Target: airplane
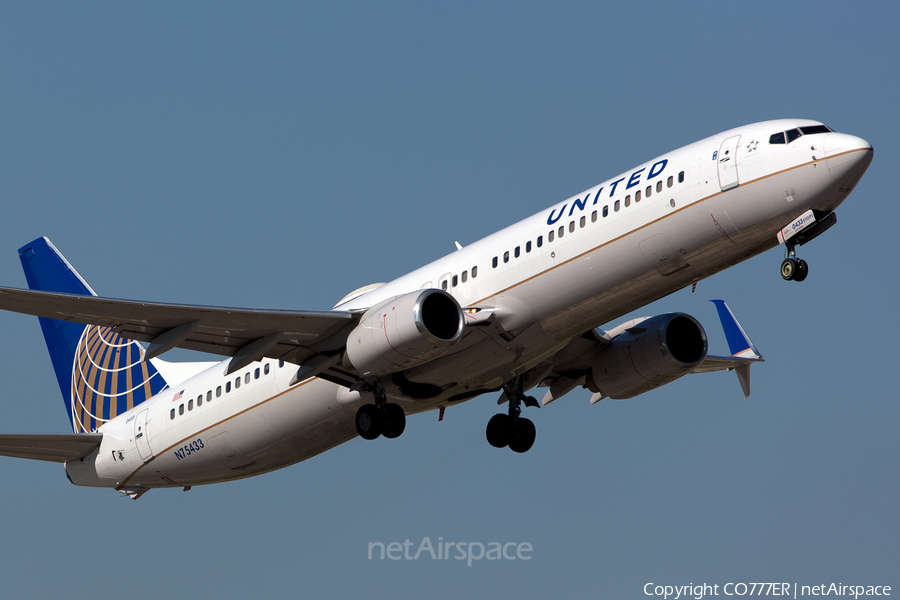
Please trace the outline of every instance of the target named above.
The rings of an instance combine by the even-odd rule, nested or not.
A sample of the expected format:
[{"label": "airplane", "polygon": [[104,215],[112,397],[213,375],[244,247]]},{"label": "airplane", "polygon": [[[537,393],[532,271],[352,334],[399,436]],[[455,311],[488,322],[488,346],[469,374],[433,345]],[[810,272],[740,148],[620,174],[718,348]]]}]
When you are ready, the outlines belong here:
[{"label": "airplane", "polygon": [[[670,313],[635,319],[607,329],[599,328],[645,305],[781,244],[786,248],[779,274],[787,281],[804,281],[810,268],[796,250],[836,224],[835,209],[847,198],[871,163],[874,151],[868,142],[811,120],[784,118],[727,130],[653,159],[465,247],[390,282],[362,286],[325,311],[241,309],[100,298],[48,239],[40,237],[18,250],[29,290],[0,287],[0,309],[38,316],[74,433],[0,435],[0,455],[64,463],[66,475],[74,485],[112,488],[135,500],[153,488],[184,488],[250,477],[297,463],[354,438],[396,438],[404,432],[407,415],[445,409],[484,394],[501,392],[498,402],[508,407],[489,420],[485,434],[490,445],[523,453],[531,449],[537,433],[522,408],[546,406],[576,388],[588,388],[592,401],[631,398],[691,373],[735,370],[746,399],[749,394],[749,368],[763,358],[723,300],[714,300],[731,356],[709,356],[706,330],[690,314]],[[223,362],[168,362],[159,357],[174,347],[221,355]],[[547,389],[540,403],[527,392],[542,387]]]}]

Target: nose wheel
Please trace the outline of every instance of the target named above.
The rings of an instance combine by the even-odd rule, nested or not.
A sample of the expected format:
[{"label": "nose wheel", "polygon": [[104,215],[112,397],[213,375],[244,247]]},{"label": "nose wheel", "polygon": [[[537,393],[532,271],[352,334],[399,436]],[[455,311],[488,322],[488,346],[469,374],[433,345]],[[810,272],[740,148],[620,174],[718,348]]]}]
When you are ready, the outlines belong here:
[{"label": "nose wheel", "polygon": [[795,246],[791,245],[786,247],[786,256],[781,265],[781,275],[784,280],[789,281],[795,281],[800,282],[805,280],[808,274],[809,269],[806,261],[796,257]]},{"label": "nose wheel", "polygon": [[805,280],[808,274],[808,265],[805,260],[793,258],[787,258],[782,262],[781,269],[781,275],[784,280],[789,281],[793,280],[799,282]]}]

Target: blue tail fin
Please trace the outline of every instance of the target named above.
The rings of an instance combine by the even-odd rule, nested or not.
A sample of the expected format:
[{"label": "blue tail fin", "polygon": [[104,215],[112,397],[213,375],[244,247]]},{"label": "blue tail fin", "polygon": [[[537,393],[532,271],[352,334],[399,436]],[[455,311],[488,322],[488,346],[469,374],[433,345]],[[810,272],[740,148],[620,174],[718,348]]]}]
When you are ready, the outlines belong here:
[{"label": "blue tail fin", "polygon": [[[74,432],[91,432],[107,421],[141,403],[166,387],[166,382],[151,362],[142,360],[145,351],[139,343],[123,338],[109,328],[38,317]],[[18,249],[29,289],[84,295],[97,295],[94,291],[47,238],[42,237]]]}]

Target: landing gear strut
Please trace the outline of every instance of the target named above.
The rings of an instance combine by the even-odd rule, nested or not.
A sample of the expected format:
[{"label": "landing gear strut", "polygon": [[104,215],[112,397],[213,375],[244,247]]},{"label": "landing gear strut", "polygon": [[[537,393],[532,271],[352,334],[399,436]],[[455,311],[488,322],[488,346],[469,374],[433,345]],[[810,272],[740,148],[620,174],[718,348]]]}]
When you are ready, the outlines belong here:
[{"label": "landing gear strut", "polygon": [[387,403],[387,398],[383,388],[380,384],[375,384],[373,391],[375,398],[375,404],[366,404],[359,408],[356,415],[356,429],[361,438],[372,441],[382,435],[387,438],[391,439],[399,437],[404,432],[406,420],[404,410],[396,403]]},{"label": "landing gear strut", "polygon": [[800,282],[806,279],[808,272],[808,265],[806,261],[801,259],[796,258],[795,245],[790,244],[786,245],[785,258],[781,265],[781,275],[784,280],[789,281],[791,280]]},{"label": "landing gear strut", "polygon": [[520,416],[522,402],[527,406],[539,406],[536,399],[526,395],[515,385],[510,386],[504,386],[505,395],[509,400],[508,414],[499,413],[493,416],[487,425],[486,436],[489,443],[496,448],[508,447],[515,452],[520,453],[527,452],[533,445],[536,435],[536,429],[531,420]]}]

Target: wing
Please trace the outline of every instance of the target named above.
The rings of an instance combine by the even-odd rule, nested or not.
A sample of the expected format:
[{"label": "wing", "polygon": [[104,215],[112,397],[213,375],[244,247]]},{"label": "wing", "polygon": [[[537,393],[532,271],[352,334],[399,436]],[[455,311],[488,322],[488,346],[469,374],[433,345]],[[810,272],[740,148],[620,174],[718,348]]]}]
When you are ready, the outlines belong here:
[{"label": "wing", "polygon": [[8,434],[0,435],[0,456],[6,456],[63,463],[67,461],[76,460],[90,453],[101,444],[102,434],[94,434],[84,433],[82,434]]},{"label": "wing", "polygon": [[[549,387],[542,401],[545,406],[579,386],[586,386],[587,376],[591,371],[591,364],[598,348],[609,345],[617,336],[644,319],[635,319],[607,331],[596,329],[572,340],[564,349],[557,353],[543,371],[540,366],[533,369],[540,387]],[[719,371],[735,371],[746,400],[750,392],[750,366],[757,362],[764,362],[758,350],[725,302],[721,300],[712,300],[716,307],[732,356],[721,356],[707,355],[699,365],[692,369],[690,373],[705,373]],[[593,404],[607,397],[600,393],[594,393],[589,401]]]},{"label": "wing", "polygon": [[345,346],[347,336],[358,319],[357,315],[344,311],[303,311],[247,309],[156,303],[11,288],[0,288],[0,309],[59,320],[109,327],[124,337],[150,343],[146,359],[151,358],[175,347],[234,357],[229,367],[230,373],[264,357],[283,359],[300,365],[316,356],[332,356]]}]

